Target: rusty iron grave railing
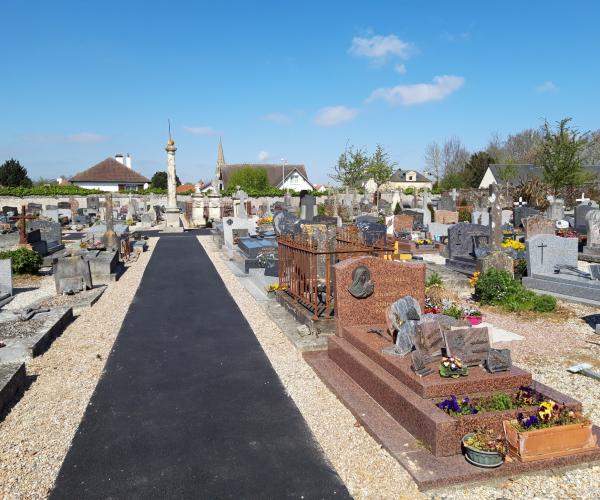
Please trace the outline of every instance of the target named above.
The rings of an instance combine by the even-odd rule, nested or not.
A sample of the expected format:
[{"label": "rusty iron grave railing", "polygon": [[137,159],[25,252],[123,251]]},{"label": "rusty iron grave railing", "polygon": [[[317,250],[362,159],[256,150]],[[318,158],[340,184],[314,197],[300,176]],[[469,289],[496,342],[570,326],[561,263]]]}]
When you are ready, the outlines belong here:
[{"label": "rusty iron grave railing", "polygon": [[327,242],[319,248],[319,243],[316,239],[302,235],[282,235],[278,238],[279,274],[279,284],[283,292],[289,295],[298,303],[310,311],[314,320],[321,318],[329,318],[333,316],[335,307],[335,281],[333,267],[336,263],[347,258],[368,255],[383,257],[387,254],[392,252],[393,248],[380,241],[373,245],[366,245],[359,236],[345,229],[337,232],[335,241]]}]

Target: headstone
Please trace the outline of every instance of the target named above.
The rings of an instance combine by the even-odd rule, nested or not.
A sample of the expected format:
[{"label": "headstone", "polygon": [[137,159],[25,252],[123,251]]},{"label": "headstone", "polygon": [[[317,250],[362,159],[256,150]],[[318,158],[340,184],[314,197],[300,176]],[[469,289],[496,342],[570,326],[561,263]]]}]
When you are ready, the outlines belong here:
[{"label": "headstone", "polygon": [[448,254],[446,265],[451,268],[460,272],[469,273],[475,272],[477,265],[477,257],[476,249],[482,249],[485,242],[489,237],[489,230],[487,226],[465,223],[458,223],[449,227],[448,232],[448,242],[447,246]]},{"label": "headstone", "polygon": [[98,196],[88,196],[87,199],[87,208],[90,210],[94,211],[98,211],[100,207],[100,201]]},{"label": "headstone", "polygon": [[565,238],[553,235],[539,234],[526,241],[526,249],[528,276],[533,276],[537,274],[551,275],[555,275],[555,267],[558,265],[565,265],[577,267],[578,253],[578,243],[577,238]]},{"label": "headstone", "polygon": [[57,222],[42,220],[38,219],[36,220],[32,220],[27,223],[28,230],[34,230],[39,229],[41,233],[41,239],[50,242],[57,242],[58,244],[62,244],[62,226]]},{"label": "headstone", "polygon": [[362,236],[364,242],[368,245],[374,245],[376,242],[383,241],[385,242],[387,233],[387,228],[385,224],[380,224],[375,222],[363,221],[358,221],[356,224]]},{"label": "headstone", "polygon": [[458,223],[458,212],[449,210],[439,209],[435,211],[435,222],[446,224],[454,224]]},{"label": "headstone", "polygon": [[287,192],[284,195],[284,209],[288,210],[292,208],[292,196],[289,191],[285,191]]},{"label": "headstone", "polygon": [[[472,223],[482,225],[489,226],[490,220],[490,213],[486,210],[480,211],[474,210],[471,215],[471,219]],[[510,216],[512,216],[512,211],[510,211]]]},{"label": "headstone", "polygon": [[415,327],[421,318],[421,311],[419,303],[416,299],[409,295],[402,298],[396,301],[390,305],[387,311],[387,322],[389,333],[396,338],[394,346],[383,350],[388,354],[393,354],[403,356],[411,352],[414,346],[413,340],[415,331]]},{"label": "headstone", "polygon": [[456,327],[444,332],[444,336],[446,347],[446,354],[450,356],[457,357],[462,361],[464,366],[474,366],[481,365],[486,361],[490,347],[490,341],[487,327],[457,328]]},{"label": "headstone", "polygon": [[499,372],[508,371],[512,366],[511,352],[510,349],[497,349],[491,348],[488,353],[488,355],[485,364],[486,369],[491,373],[495,373]]},{"label": "headstone", "polygon": [[523,219],[539,214],[538,210],[530,207],[524,206],[518,206],[513,209],[513,223],[515,228],[519,228],[523,226]]},{"label": "headstone", "polygon": [[548,234],[555,235],[555,221],[543,215],[539,214],[523,219],[523,225],[525,234],[525,238],[528,239],[538,234]]},{"label": "headstone", "polygon": [[405,215],[409,215],[413,217],[413,228],[417,229],[415,228],[423,227],[424,223],[424,213],[420,210],[413,209],[409,210],[406,210],[402,213]]},{"label": "headstone", "polygon": [[514,276],[514,260],[503,251],[492,251],[487,255],[479,259],[478,266],[479,271],[483,273],[492,268],[502,271],[506,271],[512,276]]},{"label": "headstone", "polygon": [[58,202],[57,207],[59,209],[71,210],[71,204],[68,202]]},{"label": "headstone", "polygon": [[275,232],[277,236],[284,234],[290,235],[297,234],[300,230],[299,223],[299,219],[288,211],[279,211],[273,218],[273,227]]},{"label": "headstone", "polygon": [[246,206],[247,194],[242,190],[238,190],[236,193],[236,197],[238,198],[239,202],[237,214],[237,217],[241,219],[246,219],[248,218],[248,214],[246,210]]},{"label": "headstone", "polygon": [[549,196],[548,201],[550,202],[548,207],[546,213],[549,218],[553,220],[564,220],[564,200],[556,198]]},{"label": "headstone", "polygon": [[583,249],[583,252],[588,255],[600,255],[600,210],[591,210],[586,213],[587,235],[587,242]]},{"label": "headstone", "polygon": [[89,261],[85,260],[83,256],[77,255],[69,257],[63,257],[54,261],[53,266],[53,272],[56,290],[58,295],[65,293],[70,294],[80,292],[93,287]]},{"label": "headstone", "polygon": [[588,200],[576,206],[574,211],[575,213],[575,229],[578,233],[582,234],[586,234],[587,230],[587,226],[586,217],[587,213],[593,210],[597,210],[599,208],[597,203],[590,200]]},{"label": "headstone", "polygon": [[398,233],[402,231],[412,231],[414,222],[414,216],[405,214],[401,214],[399,215],[393,215],[393,233]]},{"label": "headstone", "polygon": [[27,213],[29,213],[35,215],[41,215],[42,211],[42,205],[37,203],[28,203],[27,208]]},{"label": "headstone", "polygon": [[10,258],[8,259],[0,259],[0,305],[6,302],[7,298],[12,297],[13,292],[12,273],[12,263]]},{"label": "headstone", "polygon": [[315,215],[316,209],[316,198],[311,195],[304,195],[300,201],[301,218],[308,221],[312,221]]},{"label": "headstone", "polygon": [[337,226],[338,221],[337,217],[333,217],[324,215],[316,215],[315,217],[314,215],[312,222],[316,223],[317,224],[322,224],[334,226]]}]

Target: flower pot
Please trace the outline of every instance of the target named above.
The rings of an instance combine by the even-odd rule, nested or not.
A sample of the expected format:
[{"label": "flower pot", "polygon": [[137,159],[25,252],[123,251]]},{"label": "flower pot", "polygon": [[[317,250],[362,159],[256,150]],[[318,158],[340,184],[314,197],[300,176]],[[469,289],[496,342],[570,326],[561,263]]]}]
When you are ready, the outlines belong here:
[{"label": "flower pot", "polygon": [[465,316],[465,319],[473,326],[479,325],[482,321],[482,317],[480,316]]},{"label": "flower pot", "polygon": [[274,299],[276,296],[276,292],[274,290],[271,290],[267,291],[267,297],[270,299]]},{"label": "flower pot", "polygon": [[462,440],[464,454],[467,461],[473,465],[485,468],[495,468],[501,466],[504,462],[504,458],[502,454],[498,452],[492,452],[480,450],[466,444],[465,440],[475,434],[473,433],[469,433],[464,436]]},{"label": "flower pot", "polygon": [[540,460],[557,457],[566,456],[596,449],[597,438],[592,432],[592,423],[580,423],[537,429],[525,432],[519,431],[516,426],[516,420],[502,421],[508,445],[509,454],[524,462]]}]

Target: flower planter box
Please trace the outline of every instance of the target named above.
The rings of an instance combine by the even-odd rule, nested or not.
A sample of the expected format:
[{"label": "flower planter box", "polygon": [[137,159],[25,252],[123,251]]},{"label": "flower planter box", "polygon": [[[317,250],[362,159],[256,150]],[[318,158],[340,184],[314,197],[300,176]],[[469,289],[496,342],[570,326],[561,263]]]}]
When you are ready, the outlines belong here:
[{"label": "flower planter box", "polygon": [[571,455],[596,449],[597,438],[592,434],[592,423],[582,423],[551,427],[524,432],[520,432],[515,426],[517,420],[503,421],[504,429],[508,445],[509,454],[523,462],[527,462],[565,456]]},{"label": "flower planter box", "polygon": [[465,319],[473,326],[480,325],[483,319],[482,316],[465,316],[464,319]]}]

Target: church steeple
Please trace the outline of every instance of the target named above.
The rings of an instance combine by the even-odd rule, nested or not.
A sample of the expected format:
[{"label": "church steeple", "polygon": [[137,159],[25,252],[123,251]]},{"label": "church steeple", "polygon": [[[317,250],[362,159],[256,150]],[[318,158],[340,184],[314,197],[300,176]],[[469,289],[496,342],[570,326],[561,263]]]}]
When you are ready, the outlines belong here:
[{"label": "church steeple", "polygon": [[221,191],[222,187],[222,175],[221,171],[223,167],[227,164],[225,162],[221,138],[219,138],[218,153],[215,172],[215,179],[214,177],[213,185],[217,193]]}]

